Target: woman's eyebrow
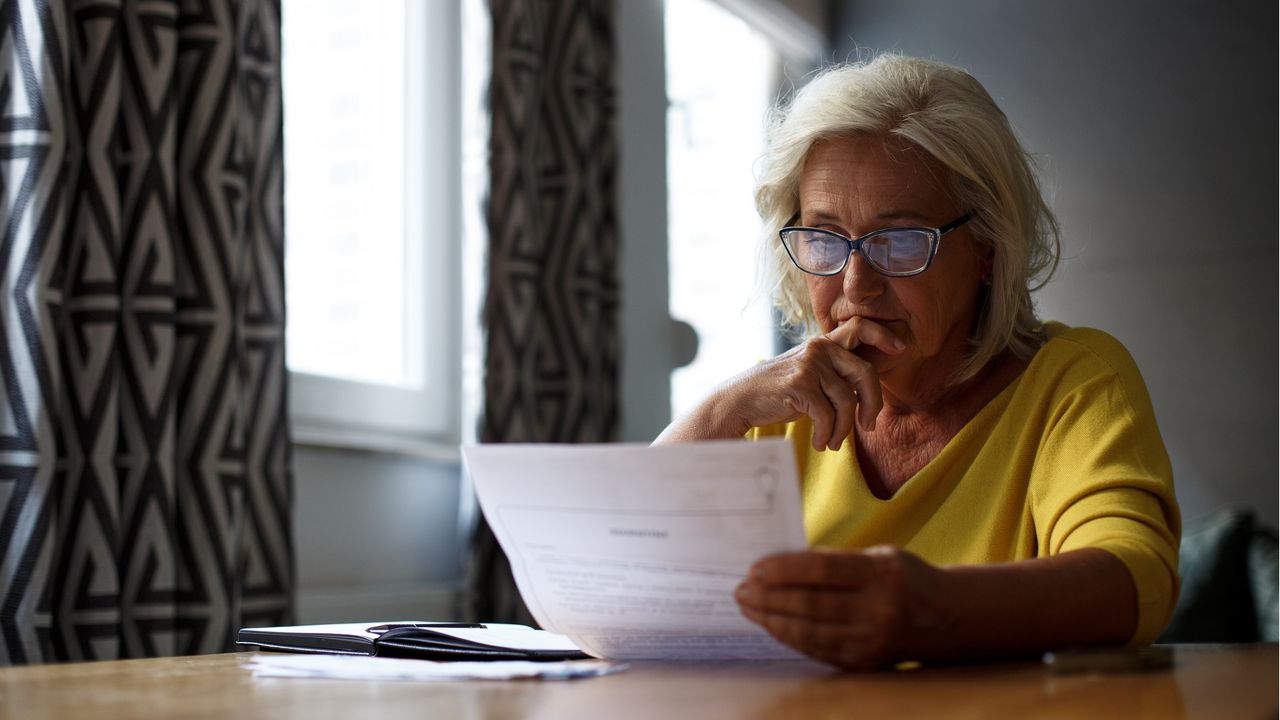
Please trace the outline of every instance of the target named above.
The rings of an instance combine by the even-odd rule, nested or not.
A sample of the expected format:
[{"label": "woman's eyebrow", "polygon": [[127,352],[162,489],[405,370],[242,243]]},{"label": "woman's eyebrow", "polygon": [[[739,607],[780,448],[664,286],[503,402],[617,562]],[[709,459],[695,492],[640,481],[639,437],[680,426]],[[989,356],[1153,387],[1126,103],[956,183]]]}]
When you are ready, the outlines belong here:
[{"label": "woman's eyebrow", "polygon": [[828,219],[834,217],[836,209],[832,203],[811,201],[807,204],[799,204],[797,207],[797,215],[818,218]]},{"label": "woman's eyebrow", "polygon": [[[816,212],[808,215],[808,224],[814,225],[825,224],[831,224],[840,225],[841,222],[839,218],[832,214],[824,212]],[[799,217],[804,217],[803,211]]]}]

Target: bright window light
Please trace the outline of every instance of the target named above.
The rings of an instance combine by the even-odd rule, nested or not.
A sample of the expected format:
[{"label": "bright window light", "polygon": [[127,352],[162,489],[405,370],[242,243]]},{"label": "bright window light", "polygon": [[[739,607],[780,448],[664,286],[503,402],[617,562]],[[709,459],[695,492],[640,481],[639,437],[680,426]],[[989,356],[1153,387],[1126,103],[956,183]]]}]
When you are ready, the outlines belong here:
[{"label": "bright window light", "polygon": [[290,410],[295,440],[331,445],[395,449],[422,454],[455,453],[459,427],[460,183],[459,99],[461,55],[461,0],[379,0],[365,4],[343,0],[282,0],[284,114],[287,323],[286,347],[290,372]]},{"label": "bright window light", "polygon": [[420,303],[411,302],[414,290],[422,283],[420,252],[406,243],[407,132],[406,123],[406,0],[358,3],[347,0],[283,0],[283,86],[285,109],[285,188],[287,304],[288,310],[287,361],[294,372],[414,389],[424,381],[419,347],[423,322]]},{"label": "bright window light", "polygon": [[670,315],[691,324],[699,336],[699,352],[691,364],[674,372],[672,379],[672,412],[677,417],[691,409],[714,385],[773,354],[774,325],[767,298],[754,298],[757,246],[762,228],[753,204],[754,165],[765,149],[765,115],[774,98],[780,58],[768,39],[736,16],[710,0],[682,0],[666,3],[666,57],[669,104],[668,123]]}]

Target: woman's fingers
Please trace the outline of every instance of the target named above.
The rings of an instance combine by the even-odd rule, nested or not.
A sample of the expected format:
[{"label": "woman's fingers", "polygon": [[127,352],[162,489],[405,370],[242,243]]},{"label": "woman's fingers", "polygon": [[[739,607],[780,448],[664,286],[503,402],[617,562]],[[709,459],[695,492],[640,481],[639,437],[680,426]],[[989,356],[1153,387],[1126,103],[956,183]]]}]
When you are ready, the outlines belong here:
[{"label": "woman's fingers", "polygon": [[[815,388],[811,391],[805,414],[809,415],[813,422],[812,444],[816,452],[826,449],[837,450],[849,436],[856,418],[859,400],[855,393],[853,385],[833,366],[839,363],[837,359],[828,359],[829,364],[820,364],[814,370],[816,377]],[[832,352],[844,352],[835,347]]]},{"label": "woman's fingers", "polygon": [[869,432],[875,430],[877,418],[883,406],[882,390],[877,377],[873,373],[861,375],[855,382],[859,400],[857,409],[859,423],[862,428]]},{"label": "woman's fingers", "polygon": [[868,432],[875,429],[876,419],[883,406],[883,398],[878,375],[871,364],[847,351],[835,350],[832,359],[833,367],[843,380],[856,394],[857,412],[856,416],[859,427]]},{"label": "woman's fingers", "polygon": [[828,333],[825,337],[846,352],[835,357],[837,370],[855,387],[857,394],[857,425],[865,431],[874,431],[876,418],[883,406],[882,394],[878,376],[871,364],[852,353],[860,345],[868,345],[890,354],[896,354],[905,349],[905,343],[882,324],[855,316]]},{"label": "woman's fingers", "polygon": [[816,451],[827,449],[837,450],[851,433],[854,424],[867,431],[875,430],[875,419],[883,405],[878,375],[870,363],[842,347],[829,338],[814,338],[807,342],[794,359],[807,373],[812,374],[815,382],[805,383],[805,396],[797,410],[813,419],[814,430],[812,444]]},{"label": "woman's fingers", "polygon": [[811,441],[815,451],[822,451],[827,446],[836,422],[836,412],[825,392],[821,391],[821,381],[819,381],[819,387],[808,391],[800,409],[805,415],[809,416],[812,422],[813,430]]},{"label": "woman's fingers", "polygon": [[869,376],[861,379],[865,387],[874,386],[878,392],[878,382],[869,363],[853,355],[826,338],[813,338],[798,349],[785,361],[793,365],[786,382],[794,411],[811,419],[813,427],[811,442],[815,451],[839,448],[850,434],[854,423],[859,416],[860,399],[855,390],[855,378]]},{"label": "woman's fingers", "polygon": [[735,598],[743,615],[763,627],[778,640],[816,658],[847,667],[872,667],[908,657],[927,638],[952,622],[935,602],[947,594],[941,590],[939,571],[898,547],[879,546],[858,551],[812,550],[778,554],[762,558],[752,565],[746,580],[736,588]]},{"label": "woman's fingers", "polygon": [[740,435],[752,428],[809,417],[813,427],[812,445],[816,451],[839,450],[856,426],[867,431],[875,430],[876,419],[883,406],[879,377],[873,365],[850,350],[863,343],[892,349],[895,338],[886,328],[872,321],[854,318],[826,336],[813,338],[792,350],[723,383],[695,411],[697,418],[664,433],[663,437],[704,439]]},{"label": "woman's fingers", "polygon": [[753,609],[762,613],[801,618],[818,622],[847,624],[857,619],[857,591],[846,589],[831,590],[818,588],[771,587],[752,581],[748,581],[739,585],[735,592],[735,598],[741,607]]},{"label": "woman's fingers", "polygon": [[774,613],[741,605],[742,614],[748,619],[758,624],[778,641],[811,657],[849,669],[872,669],[884,663],[882,646],[883,642],[865,629],[856,628],[840,623],[832,623],[816,621],[806,618]]},{"label": "woman's fingers", "polygon": [[853,317],[838,326],[825,336],[850,351],[861,345],[869,345],[889,354],[897,354],[903,351],[907,345],[884,325],[874,321],[859,317]]},{"label": "woman's fingers", "polygon": [[859,400],[854,394],[852,387],[838,374],[832,372],[823,374],[821,381],[822,389],[834,409],[834,418],[830,434],[822,444],[818,443],[819,435],[815,432],[814,442],[815,449],[820,450],[825,449],[838,450],[846,438],[850,436],[857,415]]},{"label": "woman's fingers", "polygon": [[750,569],[749,579],[767,586],[795,586],[852,589],[863,587],[875,578],[877,554],[870,551],[853,553],[847,552],[816,549],[770,555],[756,561]]}]

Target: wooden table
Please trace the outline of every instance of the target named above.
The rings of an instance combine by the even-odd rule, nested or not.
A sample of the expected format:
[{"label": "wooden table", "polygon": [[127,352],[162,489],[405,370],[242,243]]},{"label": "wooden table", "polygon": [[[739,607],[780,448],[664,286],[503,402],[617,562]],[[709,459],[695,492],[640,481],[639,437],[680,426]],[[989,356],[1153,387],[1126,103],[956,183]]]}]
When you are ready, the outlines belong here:
[{"label": "wooden table", "polygon": [[935,668],[868,674],[843,674],[809,663],[637,664],[617,675],[569,681],[407,683],[253,678],[244,665],[253,653],[41,666],[0,669],[0,717],[29,719],[202,718],[382,718],[605,718],[691,718],[988,717],[1011,718],[1275,718],[1277,711],[1277,649],[1275,645],[1222,647],[1179,646],[1173,670],[1117,675],[1054,675],[1035,662]]}]

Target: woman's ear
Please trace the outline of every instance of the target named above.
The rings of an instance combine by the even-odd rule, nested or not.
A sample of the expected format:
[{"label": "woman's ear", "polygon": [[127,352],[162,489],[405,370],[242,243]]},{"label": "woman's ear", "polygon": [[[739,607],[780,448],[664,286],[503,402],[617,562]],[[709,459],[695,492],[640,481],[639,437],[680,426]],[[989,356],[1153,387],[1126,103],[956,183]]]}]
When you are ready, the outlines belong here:
[{"label": "woman's ear", "polygon": [[984,245],[980,247],[978,255],[979,271],[980,282],[985,285],[990,285],[992,279],[994,263],[994,247]]}]

